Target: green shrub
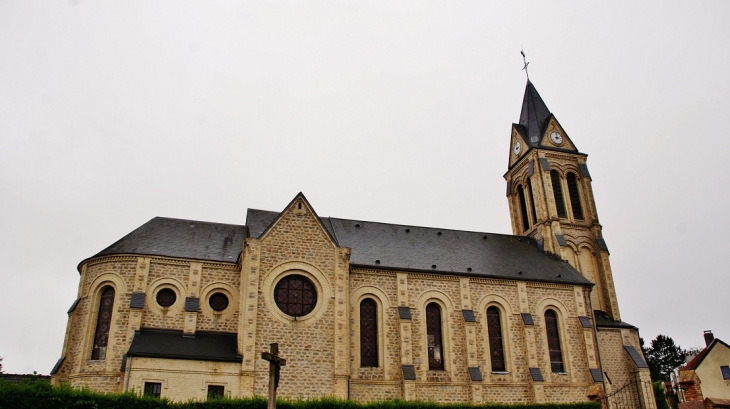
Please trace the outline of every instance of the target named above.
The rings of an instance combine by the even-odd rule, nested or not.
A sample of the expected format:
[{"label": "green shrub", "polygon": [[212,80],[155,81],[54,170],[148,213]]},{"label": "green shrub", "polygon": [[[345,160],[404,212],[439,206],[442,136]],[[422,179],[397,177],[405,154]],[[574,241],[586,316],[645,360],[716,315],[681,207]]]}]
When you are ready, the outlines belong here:
[{"label": "green shrub", "polygon": [[[165,399],[140,396],[133,393],[118,394],[93,392],[87,389],[75,389],[65,386],[53,387],[47,382],[31,382],[12,384],[0,381],[0,409],[266,409],[267,401],[262,397],[235,399],[222,397],[205,401],[171,402]],[[323,398],[308,400],[277,400],[277,409],[480,409],[600,409],[600,404],[592,402],[586,402],[570,404],[521,404],[517,405],[501,404],[472,405],[468,404],[440,404],[432,402],[410,401],[386,401],[363,403],[333,398]]]}]

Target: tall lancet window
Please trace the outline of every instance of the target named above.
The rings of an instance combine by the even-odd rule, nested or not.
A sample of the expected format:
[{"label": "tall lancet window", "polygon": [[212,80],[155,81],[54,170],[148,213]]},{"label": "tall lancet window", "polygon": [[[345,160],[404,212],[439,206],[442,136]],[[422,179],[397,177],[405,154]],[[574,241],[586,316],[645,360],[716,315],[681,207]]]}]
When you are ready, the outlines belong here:
[{"label": "tall lancet window", "polygon": [[487,309],[487,320],[489,343],[491,366],[493,372],[505,372],[505,363],[500,315],[499,308],[492,306]]},{"label": "tall lancet window", "polygon": [[101,360],[105,359],[108,342],[111,320],[113,309],[115,292],[113,288],[108,286],[103,289],[100,302],[94,339],[94,344],[91,357],[92,360]]},{"label": "tall lancet window", "polygon": [[532,218],[533,224],[537,224],[538,219],[537,218],[536,211],[536,207],[532,188],[531,181],[528,177],[527,184],[527,188],[531,205]]},{"label": "tall lancet window", "polygon": [[522,184],[518,188],[518,192],[520,203],[520,208],[522,221],[523,233],[530,229],[530,223],[528,217],[527,208],[524,190]]},{"label": "tall lancet window", "polygon": [[426,310],[427,336],[428,348],[429,370],[444,370],[444,362],[442,343],[441,315],[440,308],[437,303],[431,303],[427,305]]},{"label": "tall lancet window", "polygon": [[569,196],[572,209],[573,217],[578,220],[583,220],[583,215],[577,181],[575,174],[571,172],[567,174],[567,180],[569,192]]},{"label": "tall lancet window", "polygon": [[567,218],[566,210],[563,197],[562,187],[561,183],[560,176],[557,171],[553,170],[550,173],[556,208],[559,217]]},{"label": "tall lancet window", "polygon": [[374,300],[367,298],[360,303],[360,343],[361,367],[378,367],[378,346],[377,309],[377,305]]},{"label": "tall lancet window", "polygon": [[564,368],[559,334],[558,327],[558,322],[556,313],[552,310],[547,310],[545,313],[545,325],[547,334],[549,353],[551,364],[551,368],[552,372],[564,372]]}]

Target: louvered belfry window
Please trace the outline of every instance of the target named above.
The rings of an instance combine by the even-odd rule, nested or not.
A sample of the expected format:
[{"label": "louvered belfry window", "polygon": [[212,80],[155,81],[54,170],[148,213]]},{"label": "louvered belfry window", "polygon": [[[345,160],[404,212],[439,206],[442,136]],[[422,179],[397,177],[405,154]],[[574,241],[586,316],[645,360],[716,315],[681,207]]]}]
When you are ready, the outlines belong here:
[{"label": "louvered belfry window", "polygon": [[547,334],[549,353],[551,364],[551,368],[552,372],[564,372],[564,368],[561,348],[558,328],[557,315],[553,310],[547,310],[545,314],[545,325]]},{"label": "louvered belfry window", "polygon": [[310,280],[300,275],[289,275],[282,279],[276,284],[274,292],[274,298],[277,305],[283,312],[291,316],[297,317],[306,315],[313,311],[316,305],[317,297],[316,289]]},{"label": "louvered belfry window", "polygon": [[494,306],[487,308],[487,321],[489,341],[490,357],[492,371],[498,372],[502,372],[506,371],[505,364],[500,313],[498,308]]},{"label": "louvered belfry window", "polygon": [[377,309],[377,305],[374,300],[367,298],[360,303],[360,350],[361,360],[360,358],[361,367],[378,367],[378,346]]},{"label": "louvered belfry window", "polygon": [[564,201],[560,176],[557,171],[553,170],[550,173],[556,208],[559,217],[567,217]]},{"label": "louvered belfry window", "polygon": [[428,345],[429,370],[443,370],[444,368],[443,358],[442,337],[441,318],[440,307],[435,303],[429,303],[426,308],[427,339]]},{"label": "louvered belfry window", "polygon": [[571,172],[567,174],[567,180],[569,192],[569,196],[573,214],[574,219],[583,220],[583,215],[577,181],[575,174]]},{"label": "louvered belfry window", "polygon": [[520,203],[520,207],[522,220],[523,232],[526,232],[530,227],[530,223],[528,217],[526,201],[523,186],[520,185],[518,188],[518,191]]},{"label": "louvered belfry window", "polygon": [[108,286],[103,289],[100,302],[94,339],[94,344],[91,357],[92,360],[103,360],[106,356],[106,350],[107,348],[115,295],[115,291],[112,287]]},{"label": "louvered belfry window", "polygon": [[531,205],[531,212],[533,220],[533,224],[536,224],[538,221],[536,213],[536,208],[532,187],[531,181],[528,177],[527,184],[527,188]]}]

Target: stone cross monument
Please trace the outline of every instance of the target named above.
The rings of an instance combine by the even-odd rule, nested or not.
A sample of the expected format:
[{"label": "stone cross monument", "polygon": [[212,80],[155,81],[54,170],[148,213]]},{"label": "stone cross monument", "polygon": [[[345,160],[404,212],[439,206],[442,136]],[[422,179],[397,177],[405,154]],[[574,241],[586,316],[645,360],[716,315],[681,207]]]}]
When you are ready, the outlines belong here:
[{"label": "stone cross monument", "polygon": [[280,375],[280,367],[286,365],[286,360],[278,356],[278,343],[270,343],[270,352],[262,352],[262,359],[269,361],[270,365],[269,370],[268,404],[266,409],[276,409],[276,390],[278,387]]}]

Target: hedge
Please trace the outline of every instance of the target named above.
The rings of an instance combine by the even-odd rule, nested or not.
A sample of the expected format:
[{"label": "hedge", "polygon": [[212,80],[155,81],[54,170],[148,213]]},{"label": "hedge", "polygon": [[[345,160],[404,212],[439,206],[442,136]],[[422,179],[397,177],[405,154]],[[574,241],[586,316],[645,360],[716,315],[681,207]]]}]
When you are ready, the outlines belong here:
[{"label": "hedge", "polygon": [[[118,394],[93,392],[87,389],[74,389],[64,385],[55,387],[46,382],[29,382],[14,384],[0,381],[0,409],[151,409],[266,409],[266,399],[262,397],[239,399],[220,398],[203,401],[173,402],[166,399],[140,396],[133,393]],[[593,402],[587,402],[568,404],[488,404],[482,405],[460,404],[440,404],[432,402],[410,401],[383,401],[364,404],[351,401],[332,398],[309,400],[277,400],[277,409],[476,409],[480,408],[487,409],[600,409],[600,404]]]}]

